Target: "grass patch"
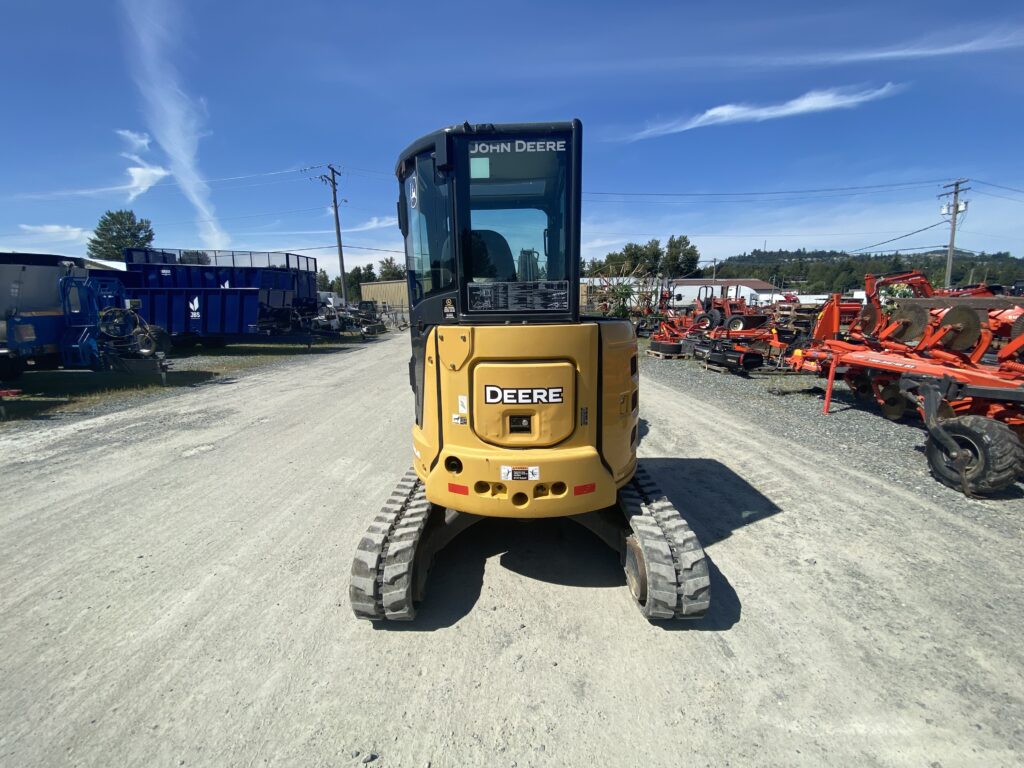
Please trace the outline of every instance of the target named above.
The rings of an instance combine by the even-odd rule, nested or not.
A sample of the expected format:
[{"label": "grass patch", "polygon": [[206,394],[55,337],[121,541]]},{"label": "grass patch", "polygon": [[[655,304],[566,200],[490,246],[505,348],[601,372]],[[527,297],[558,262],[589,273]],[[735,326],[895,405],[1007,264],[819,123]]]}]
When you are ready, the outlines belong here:
[{"label": "grass patch", "polygon": [[311,347],[301,343],[275,344],[241,344],[210,348],[198,347],[175,348],[168,357],[171,364],[165,390],[158,375],[134,375],[115,371],[96,372],[81,370],[29,370],[18,379],[0,384],[0,389],[21,389],[22,395],[12,399],[3,399],[8,421],[0,421],[0,430],[7,423],[25,419],[42,420],[57,418],[64,414],[93,411],[102,407],[117,407],[168,390],[193,387],[234,374],[259,368],[279,362],[284,358],[343,353],[361,342],[357,337],[351,341],[346,339],[315,342]]}]

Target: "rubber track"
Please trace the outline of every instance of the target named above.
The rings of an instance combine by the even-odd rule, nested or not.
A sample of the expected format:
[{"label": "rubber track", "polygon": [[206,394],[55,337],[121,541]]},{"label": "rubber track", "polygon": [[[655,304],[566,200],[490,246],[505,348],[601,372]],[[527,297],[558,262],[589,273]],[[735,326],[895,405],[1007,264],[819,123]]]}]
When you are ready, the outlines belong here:
[{"label": "rubber track", "polygon": [[352,567],[349,595],[352,609],[357,618],[373,620],[412,620],[416,613],[412,598],[413,574],[416,549],[430,514],[431,506],[425,497],[423,485],[413,470],[409,470],[403,477],[358,544]]},{"label": "rubber track", "polygon": [[703,548],[685,520],[642,467],[638,466],[632,481],[620,490],[619,496],[624,512],[647,562],[647,601],[640,609],[650,619],[688,619],[699,618],[707,612],[710,602],[710,580]]}]

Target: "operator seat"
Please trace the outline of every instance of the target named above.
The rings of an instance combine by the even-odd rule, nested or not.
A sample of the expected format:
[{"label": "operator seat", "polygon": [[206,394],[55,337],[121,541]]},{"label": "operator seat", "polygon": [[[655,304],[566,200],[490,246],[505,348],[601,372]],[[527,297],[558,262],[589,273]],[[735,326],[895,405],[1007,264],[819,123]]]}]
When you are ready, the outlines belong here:
[{"label": "operator seat", "polygon": [[473,269],[472,280],[479,282],[484,281],[507,282],[517,281],[517,276],[514,258],[510,247],[505,237],[496,231],[484,229],[480,230],[472,230],[472,261]]}]

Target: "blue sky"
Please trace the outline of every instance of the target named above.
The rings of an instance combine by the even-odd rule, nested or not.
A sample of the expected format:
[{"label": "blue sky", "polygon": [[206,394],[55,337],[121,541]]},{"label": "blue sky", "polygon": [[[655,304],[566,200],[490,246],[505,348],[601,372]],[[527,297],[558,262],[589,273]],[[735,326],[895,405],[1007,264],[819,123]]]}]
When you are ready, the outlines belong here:
[{"label": "blue sky", "polygon": [[[390,174],[398,151],[419,135],[452,123],[582,119],[584,123],[584,252],[589,258],[630,241],[688,233],[706,258],[724,257],[756,247],[858,248],[938,222],[941,184],[960,175],[975,180],[958,244],[977,251],[1007,250],[1024,257],[1024,194],[990,184],[1024,189],[1024,7],[1018,2],[690,2],[641,3],[585,2],[448,3],[250,2],[243,5],[164,0],[84,2],[6,4],[1,89],[0,249],[82,254],[90,228],[107,208],[129,207],[153,221],[158,246],[251,249],[309,249],[334,243],[328,191],[306,167],[332,162],[343,168],[342,191],[347,266],[376,260],[402,245],[393,221],[397,183]],[[898,242],[904,248],[945,243],[946,229],[939,227]],[[336,258],[325,249],[305,251],[336,274]],[[730,193],[716,196],[649,197],[606,193]],[[867,190],[801,191],[896,184]]]}]

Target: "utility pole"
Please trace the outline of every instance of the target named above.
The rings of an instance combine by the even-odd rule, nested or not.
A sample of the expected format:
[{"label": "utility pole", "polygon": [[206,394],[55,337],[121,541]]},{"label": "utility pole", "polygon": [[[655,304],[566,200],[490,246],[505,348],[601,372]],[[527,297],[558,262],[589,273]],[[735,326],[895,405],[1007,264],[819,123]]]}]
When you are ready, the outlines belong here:
[{"label": "utility pole", "polygon": [[966,187],[961,190],[961,184],[966,184],[968,180],[961,178],[950,184],[944,186],[944,188],[953,188],[952,193],[945,193],[941,196],[947,196],[952,195],[952,205],[950,211],[950,235],[947,253],[947,259],[945,281],[945,287],[949,288],[952,287],[952,272],[955,247],[955,242],[957,218],[960,211],[959,204],[960,206],[959,196],[961,191],[966,191],[971,188]]},{"label": "utility pole", "polygon": [[339,214],[337,192],[337,183],[336,178],[339,173],[332,164],[328,164],[330,175],[324,174],[320,175],[320,179],[331,188],[332,194],[333,209],[340,273],[340,279],[342,292],[343,306],[347,308],[348,304],[347,289]]}]

